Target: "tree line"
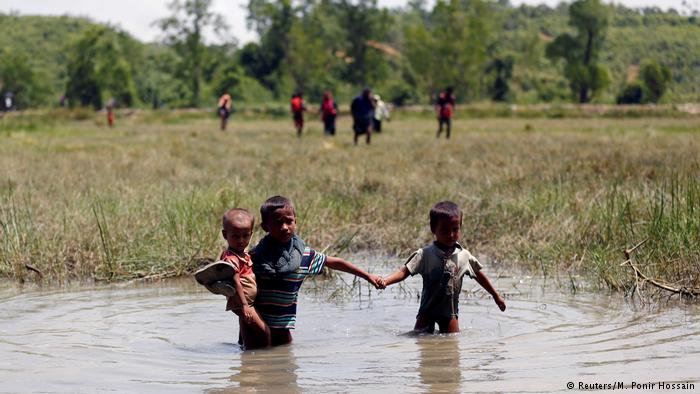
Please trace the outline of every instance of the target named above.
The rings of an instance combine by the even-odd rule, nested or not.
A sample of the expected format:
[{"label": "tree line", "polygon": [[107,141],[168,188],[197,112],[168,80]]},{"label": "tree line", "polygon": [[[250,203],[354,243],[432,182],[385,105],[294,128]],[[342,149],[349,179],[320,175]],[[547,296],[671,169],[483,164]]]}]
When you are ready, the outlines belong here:
[{"label": "tree line", "polygon": [[[512,6],[505,0],[438,0],[430,9],[424,0],[412,0],[403,8],[389,9],[378,7],[376,0],[248,0],[248,27],[257,33],[259,40],[240,46],[232,39],[224,17],[212,11],[212,0],[174,0],[168,4],[171,15],[153,22],[163,33],[159,43],[145,44],[117,28],[59,16],[47,26],[31,25],[32,18],[0,14],[0,24],[31,26],[24,30],[27,36],[37,35],[38,43],[8,29],[0,39],[0,94],[12,93],[19,108],[54,104],[61,95],[69,105],[101,108],[107,99],[115,99],[121,106],[184,107],[210,106],[214,98],[227,91],[239,102],[259,103],[286,100],[294,91],[303,91],[308,98],[319,99],[325,90],[331,90],[341,99],[349,99],[360,87],[369,86],[394,104],[429,103],[433,94],[446,86],[453,86],[460,102],[487,101],[527,103],[550,102],[597,102],[644,103],[688,101],[700,99],[700,22],[695,11],[663,11],[652,8],[637,10],[603,4],[600,0],[580,0],[552,8],[545,6]],[[205,43],[206,32],[215,32],[220,41]]]}]

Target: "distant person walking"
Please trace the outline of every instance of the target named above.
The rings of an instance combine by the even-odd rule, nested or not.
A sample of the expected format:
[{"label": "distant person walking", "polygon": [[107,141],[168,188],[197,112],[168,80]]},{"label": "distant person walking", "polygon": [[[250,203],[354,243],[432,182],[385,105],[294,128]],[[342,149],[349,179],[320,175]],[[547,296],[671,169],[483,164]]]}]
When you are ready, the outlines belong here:
[{"label": "distant person walking", "polygon": [[372,101],[372,92],[370,88],[365,88],[360,95],[354,98],[351,104],[351,111],[353,119],[354,144],[357,145],[359,136],[366,133],[366,143],[371,144],[372,120],[374,116],[374,105]]},{"label": "distant person walking", "polygon": [[228,93],[224,93],[219,99],[218,104],[218,114],[220,118],[220,128],[222,131],[226,130],[228,119],[231,113],[232,107],[232,101],[231,97]]},{"label": "distant person walking", "polygon": [[303,99],[303,95],[302,92],[297,92],[291,97],[290,103],[293,119],[297,133],[297,137],[301,138],[302,133],[304,124],[303,114],[306,109]]},{"label": "distant person walking", "polygon": [[13,106],[13,93],[11,92],[6,92],[4,96],[4,109],[5,111],[9,111],[12,110]]},{"label": "distant person walking", "polygon": [[106,106],[107,114],[107,121],[108,125],[110,128],[114,127],[115,117],[116,102],[113,98],[108,101]]},{"label": "distant person walking", "polygon": [[449,139],[451,134],[451,128],[452,118],[454,114],[455,98],[453,91],[453,87],[450,86],[440,93],[438,97],[435,105],[438,121],[438,128],[436,137],[439,138],[443,129],[444,124],[446,127],[446,138]]},{"label": "distant person walking", "polygon": [[387,106],[378,94],[374,94],[373,99],[375,108],[373,120],[373,131],[381,134],[382,128],[382,120],[390,120],[390,114]]},{"label": "distant person walking", "polygon": [[334,136],[336,132],[337,105],[333,98],[333,94],[329,91],[325,91],[323,96],[323,100],[321,104],[320,113],[321,111],[321,117],[324,124],[324,134],[330,136]]}]

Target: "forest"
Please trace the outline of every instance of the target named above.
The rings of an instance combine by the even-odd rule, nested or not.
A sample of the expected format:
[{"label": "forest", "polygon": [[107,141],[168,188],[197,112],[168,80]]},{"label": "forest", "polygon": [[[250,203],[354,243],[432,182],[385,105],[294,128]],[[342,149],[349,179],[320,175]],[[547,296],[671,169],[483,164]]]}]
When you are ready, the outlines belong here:
[{"label": "forest", "polygon": [[453,85],[460,103],[501,102],[520,104],[551,103],[686,103],[700,100],[700,16],[697,10],[634,9],[607,5],[598,0],[581,0],[556,6],[512,6],[508,1],[439,0],[430,8],[424,0],[411,0],[405,8],[380,8],[375,0],[249,0],[247,7],[248,28],[257,32],[258,40],[241,45],[232,36],[224,16],[212,12],[212,0],[175,0],[168,4],[170,14],[152,22],[163,32],[157,42],[142,42],[120,28],[77,17],[0,14],[0,96],[12,95],[17,109],[59,106],[102,108],[112,98],[122,107],[161,108],[210,107],[223,92],[229,92],[237,103],[285,102],[293,92],[302,91],[310,101],[318,101],[325,90],[331,90],[339,100],[348,100],[366,85],[395,105],[429,104],[437,90]]}]

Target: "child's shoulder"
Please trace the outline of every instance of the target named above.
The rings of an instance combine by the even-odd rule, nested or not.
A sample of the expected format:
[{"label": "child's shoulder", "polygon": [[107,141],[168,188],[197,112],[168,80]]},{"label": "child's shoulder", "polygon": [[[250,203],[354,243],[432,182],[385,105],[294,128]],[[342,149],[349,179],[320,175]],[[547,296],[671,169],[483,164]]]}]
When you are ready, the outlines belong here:
[{"label": "child's shoulder", "polygon": [[431,253],[435,253],[439,250],[435,243],[432,243],[425,245],[415,252],[422,255],[426,255]]},{"label": "child's shoulder", "polygon": [[432,244],[430,244],[422,247],[411,252],[412,253],[408,256],[407,261],[419,261],[423,259],[423,257],[431,253],[431,250]]},{"label": "child's shoulder", "polygon": [[466,249],[462,248],[458,254],[458,265],[465,268],[469,272],[469,276],[474,277],[475,273],[483,268],[483,266],[477,258]]},{"label": "child's shoulder", "polygon": [[460,245],[460,249],[458,253],[458,257],[461,261],[462,259],[469,260],[476,260],[476,257],[466,248]]},{"label": "child's shoulder", "polygon": [[232,264],[237,265],[241,263],[246,264],[251,264],[252,259],[250,258],[252,257],[249,251],[245,251],[241,253],[235,253],[227,249],[222,252],[220,259],[221,260]]}]

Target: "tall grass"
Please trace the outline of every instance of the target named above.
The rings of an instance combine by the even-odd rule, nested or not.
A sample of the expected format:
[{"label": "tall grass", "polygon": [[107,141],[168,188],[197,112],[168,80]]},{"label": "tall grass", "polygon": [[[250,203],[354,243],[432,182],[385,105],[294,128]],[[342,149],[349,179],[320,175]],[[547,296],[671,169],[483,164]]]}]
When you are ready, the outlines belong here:
[{"label": "tall grass", "polygon": [[[700,173],[700,119],[500,119],[456,121],[453,140],[436,140],[434,120],[398,117],[368,146],[352,147],[349,118],[341,117],[336,138],[323,138],[320,124],[311,119],[302,140],[296,140],[290,120],[241,120],[234,117],[227,132],[219,132],[215,117],[175,122],[157,120],[158,115],[119,118],[116,129],[107,129],[98,122],[70,121],[57,128],[27,130],[17,127],[0,136],[0,275],[18,280],[39,279],[26,265],[39,269],[48,283],[93,279],[109,281],[190,272],[202,262],[216,257],[223,245],[220,233],[220,215],[230,207],[241,206],[256,212],[261,202],[273,193],[290,196],[297,204],[299,233],[315,248],[347,257],[361,251],[376,251],[378,255],[403,256],[431,239],[427,218],[431,205],[450,198],[464,208],[463,242],[487,262],[573,280],[581,273],[594,284],[625,290],[634,278],[620,265],[623,249],[647,237],[651,240],[635,256],[649,275],[697,284],[700,268],[698,232],[698,177]],[[257,226],[253,242],[263,235]],[[386,264],[378,260],[370,269]]]},{"label": "tall grass", "polygon": [[679,287],[693,287],[700,283],[700,201],[698,197],[700,190],[700,182],[697,175],[680,176],[672,174],[669,178],[642,190],[630,191],[622,191],[617,187],[610,188],[606,194],[606,198],[594,207],[590,214],[590,221],[592,225],[587,233],[583,233],[578,244],[590,253],[592,264],[584,268],[613,289],[627,289],[633,284],[627,268],[609,263],[617,259],[623,261],[622,251],[619,245],[631,246],[643,240],[649,240],[635,254],[638,265],[649,278],[665,278]]}]

